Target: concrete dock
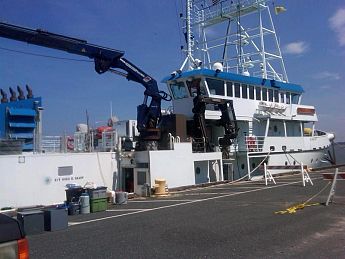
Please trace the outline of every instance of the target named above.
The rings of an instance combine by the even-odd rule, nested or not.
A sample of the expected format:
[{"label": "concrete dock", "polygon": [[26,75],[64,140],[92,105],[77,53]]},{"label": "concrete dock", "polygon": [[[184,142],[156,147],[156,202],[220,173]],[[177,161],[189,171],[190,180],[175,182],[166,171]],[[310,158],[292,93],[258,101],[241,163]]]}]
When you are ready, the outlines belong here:
[{"label": "concrete dock", "polygon": [[[277,184],[265,186],[264,181],[253,182],[247,181],[231,184],[225,184],[177,192],[165,197],[131,199],[127,205],[109,205],[108,211],[84,215],[69,216],[69,229],[60,231],[28,236],[31,258],[291,258],[343,258],[345,254],[345,181],[338,181],[335,199],[328,207],[314,203],[325,203],[330,189],[330,181],[325,181],[319,171],[310,174],[314,184],[303,187],[301,175],[276,177]],[[309,204],[315,205],[298,210],[294,213],[276,214],[294,205],[301,204],[313,197]]]}]

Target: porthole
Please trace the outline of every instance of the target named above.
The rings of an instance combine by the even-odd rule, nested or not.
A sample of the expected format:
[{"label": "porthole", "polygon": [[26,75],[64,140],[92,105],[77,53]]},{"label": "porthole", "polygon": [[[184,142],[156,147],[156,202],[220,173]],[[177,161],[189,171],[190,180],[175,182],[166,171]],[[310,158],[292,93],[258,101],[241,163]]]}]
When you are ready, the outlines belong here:
[{"label": "porthole", "polygon": [[296,165],[296,161],[293,161],[293,165]]},{"label": "porthole", "polygon": [[285,166],[289,165],[288,164],[287,160],[286,162],[285,160]]},{"label": "porthole", "polygon": [[275,151],[275,146],[270,146],[270,151]]}]

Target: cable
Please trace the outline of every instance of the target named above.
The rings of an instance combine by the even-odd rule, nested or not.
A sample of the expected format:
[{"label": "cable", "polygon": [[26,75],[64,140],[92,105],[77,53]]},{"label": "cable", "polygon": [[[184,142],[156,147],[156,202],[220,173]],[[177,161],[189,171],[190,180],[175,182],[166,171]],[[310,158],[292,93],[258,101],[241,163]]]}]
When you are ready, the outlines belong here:
[{"label": "cable", "polygon": [[295,161],[299,164],[301,165],[301,162],[297,161],[289,152],[288,154],[285,150],[286,155],[287,154]]},{"label": "cable", "polygon": [[251,174],[261,166],[269,155],[270,155],[271,151],[271,149],[264,158],[258,165],[257,167],[256,167],[249,173],[238,179],[234,181],[231,181],[230,184],[238,182],[242,180]]},{"label": "cable", "polygon": [[258,166],[251,171],[250,174],[252,173],[261,166],[269,155],[270,155],[271,151],[271,149],[267,154],[265,158],[258,164]]},{"label": "cable", "polygon": [[306,204],[319,195],[331,184],[330,180],[324,187],[325,188],[323,188],[316,194],[304,202],[303,204]]},{"label": "cable", "polygon": [[92,62],[94,61],[81,59],[66,58],[54,56],[40,54],[29,52],[22,51],[10,49],[2,47],[0,47],[0,50],[2,50],[16,53],[28,55],[39,57],[49,58],[53,59],[62,60],[72,61],[81,62]]},{"label": "cable", "polygon": [[330,184],[330,182],[328,182],[320,191],[304,202],[303,203],[292,206],[284,210],[274,212],[276,213],[274,214],[284,214],[288,213],[289,214],[293,214],[297,212],[297,210],[300,210],[305,208],[306,207],[314,206],[318,206],[321,204],[319,203],[309,203],[310,201],[322,193]]}]

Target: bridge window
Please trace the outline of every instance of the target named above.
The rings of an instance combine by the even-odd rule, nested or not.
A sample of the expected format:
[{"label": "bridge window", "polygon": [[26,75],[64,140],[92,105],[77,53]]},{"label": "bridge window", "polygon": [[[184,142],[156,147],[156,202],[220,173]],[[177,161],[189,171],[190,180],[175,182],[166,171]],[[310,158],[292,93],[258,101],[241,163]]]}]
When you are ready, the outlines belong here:
[{"label": "bridge window", "polygon": [[191,96],[193,97],[197,96],[198,92],[199,89],[201,95],[206,95],[206,90],[204,86],[199,82],[201,82],[201,78],[196,78],[190,81],[188,79],[186,82]]},{"label": "bridge window", "polygon": [[291,103],[294,104],[298,104],[299,103],[299,99],[300,95],[298,94],[293,94],[292,92],[291,97]]},{"label": "bridge window", "polygon": [[256,99],[257,100],[261,100],[261,88],[259,87],[255,87]]},{"label": "bridge window", "polygon": [[249,86],[249,99],[255,100],[254,99],[254,86]]},{"label": "bridge window", "polygon": [[234,83],[235,97],[241,98],[240,97],[240,84],[238,83]]},{"label": "bridge window", "polygon": [[184,82],[178,82],[170,84],[170,88],[174,99],[180,99],[188,97],[187,89],[186,88]]},{"label": "bridge window", "polygon": [[286,94],[286,104],[290,104],[290,94],[288,91]]},{"label": "bridge window", "polygon": [[210,93],[211,94],[216,95],[220,95],[224,96],[225,95],[224,82],[223,80],[212,79],[210,78],[206,78],[206,80]]},{"label": "bridge window", "polygon": [[273,102],[273,90],[272,89],[268,89],[268,100],[271,102]]},{"label": "bridge window", "polygon": [[280,101],[281,103],[285,103],[285,94],[284,93],[280,93]]},{"label": "bridge window", "polygon": [[228,82],[226,83],[227,87],[227,96],[233,97],[233,83],[232,82]]},{"label": "bridge window", "polygon": [[247,99],[248,97],[247,89],[247,85],[243,84],[242,85],[242,98]]},{"label": "bridge window", "polygon": [[279,102],[279,94],[278,90],[274,90],[274,100],[275,102]]},{"label": "bridge window", "polygon": [[267,101],[267,89],[266,88],[262,88],[262,99],[263,101]]}]

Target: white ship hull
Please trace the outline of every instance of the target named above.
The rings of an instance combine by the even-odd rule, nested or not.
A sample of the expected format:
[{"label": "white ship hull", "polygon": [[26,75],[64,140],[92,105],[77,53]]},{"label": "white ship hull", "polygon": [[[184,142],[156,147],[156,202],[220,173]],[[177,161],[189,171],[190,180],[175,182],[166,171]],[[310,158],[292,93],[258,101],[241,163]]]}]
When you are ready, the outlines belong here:
[{"label": "white ship hull", "polygon": [[1,174],[0,189],[0,208],[7,207],[18,207],[38,205],[47,205],[59,203],[63,203],[66,198],[65,193],[65,185],[74,183],[83,186],[87,183],[93,183],[99,186],[106,186],[109,190],[113,190],[114,180],[114,175],[117,171],[117,163],[115,159],[115,153],[109,152],[103,152],[95,153],[64,153],[42,154],[6,155],[0,157],[0,170]]}]

